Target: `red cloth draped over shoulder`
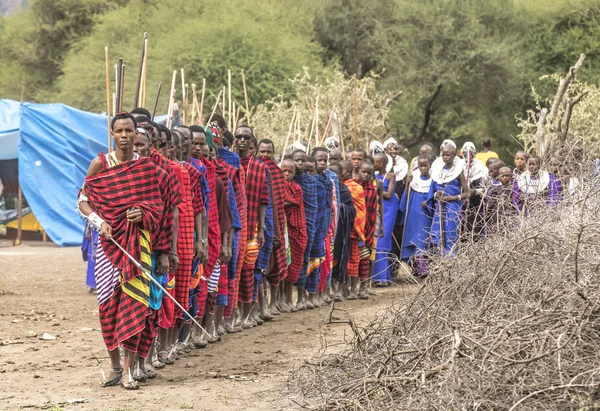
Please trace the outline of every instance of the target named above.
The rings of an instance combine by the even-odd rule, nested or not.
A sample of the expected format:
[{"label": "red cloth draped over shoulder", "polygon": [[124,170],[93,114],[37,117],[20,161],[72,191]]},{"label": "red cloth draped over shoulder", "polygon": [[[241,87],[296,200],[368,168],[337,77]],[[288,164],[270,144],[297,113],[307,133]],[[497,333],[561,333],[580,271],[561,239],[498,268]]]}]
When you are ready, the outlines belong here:
[{"label": "red cloth draped over shoulder", "polygon": [[275,231],[275,236],[278,238],[281,245],[278,249],[273,249],[276,270],[284,277],[287,269],[287,260],[284,235],[286,221],[284,204],[285,200],[285,179],[283,173],[277,164],[271,159],[267,159],[263,161],[270,171],[273,203],[272,205],[273,211],[274,223],[277,227]]},{"label": "red cloth draped over shoulder", "polygon": [[250,156],[241,158],[241,163],[245,170],[246,176],[247,216],[246,214],[247,226],[247,240],[250,240],[254,236],[258,218],[260,205],[265,205],[269,203],[269,197],[266,176],[266,165]]},{"label": "red cloth draped over shoulder", "polygon": [[304,262],[304,255],[308,240],[302,188],[295,181],[284,181],[284,207],[288,228],[288,236],[290,244],[291,254],[291,263],[288,269],[287,281],[294,283],[298,280],[302,266]]},{"label": "red cloth draped over shoulder", "polygon": [[[112,227],[112,236],[122,247],[138,261],[140,260],[140,245],[139,232],[140,226],[153,233],[159,225],[163,212],[162,194],[159,185],[159,180],[165,171],[157,167],[149,158],[141,158],[135,161],[131,161],[99,171],[96,175],[87,177],[85,181],[85,192],[94,211]],[[127,282],[142,274],[139,270],[112,241],[101,238],[101,242],[104,252],[111,263],[122,271],[123,281]],[[142,223],[128,223],[126,216],[127,210],[133,207],[139,208],[142,212]]]},{"label": "red cloth draped over shoulder", "polygon": [[373,248],[374,238],[377,220],[378,200],[377,190],[372,181],[362,182],[361,184],[363,188],[365,199],[366,214],[365,229],[365,245],[369,248]]},{"label": "red cloth draped over shoulder", "polygon": [[159,167],[165,171],[165,176],[159,182],[160,189],[164,207],[164,212],[157,231],[153,233],[153,238],[152,243],[153,247],[153,251],[159,251],[168,252],[171,248],[174,227],[173,220],[173,209],[180,204],[182,200],[180,191],[181,189],[176,175],[168,160],[164,156],[154,149],[151,149],[150,159]]},{"label": "red cloth draped over shoulder", "polygon": [[214,268],[220,253],[221,243],[221,236],[219,222],[219,213],[216,194],[216,171],[214,163],[204,158],[201,158],[202,163],[206,166],[206,177],[210,191],[209,197],[208,220],[208,253],[205,271],[209,277]]}]

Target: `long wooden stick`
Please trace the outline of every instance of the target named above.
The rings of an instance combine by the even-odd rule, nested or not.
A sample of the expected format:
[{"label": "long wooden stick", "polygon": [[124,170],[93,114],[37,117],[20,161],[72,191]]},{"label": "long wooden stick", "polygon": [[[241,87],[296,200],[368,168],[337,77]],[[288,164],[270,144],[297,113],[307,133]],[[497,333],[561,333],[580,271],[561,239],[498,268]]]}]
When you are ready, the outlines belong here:
[{"label": "long wooden stick", "polygon": [[185,77],[184,70],[185,69],[181,68],[181,80],[182,96],[182,100],[183,118],[183,122],[187,118],[186,105],[185,103],[187,98],[186,94],[185,83]]},{"label": "long wooden stick", "polygon": [[147,74],[148,68],[147,64],[148,50],[148,39],[145,40],[144,57],[143,71],[142,84],[142,90],[141,107],[147,108],[146,107],[146,92]]},{"label": "long wooden stick", "polygon": [[228,128],[231,130],[233,126],[232,124],[233,122],[232,100],[231,96],[232,92],[231,87],[231,71],[232,70],[228,69]]},{"label": "long wooden stick", "polygon": [[17,236],[14,242],[14,246],[18,246],[21,245],[22,237],[22,231],[23,209],[23,195],[21,185],[19,181],[18,185],[17,208]]},{"label": "long wooden stick", "polygon": [[107,45],[105,48],[105,66],[106,88],[106,99],[107,121],[107,133],[108,137],[107,144],[107,152],[110,153],[111,149],[111,115],[110,92],[110,86],[109,63],[109,50]]},{"label": "long wooden stick", "polygon": [[203,110],[205,98],[206,83],[206,79],[204,77],[203,79],[203,83],[202,87],[201,100],[199,110],[199,124],[202,124],[203,120]]},{"label": "long wooden stick", "polygon": [[284,158],[292,131],[292,127],[293,127],[296,115],[296,111],[297,109],[295,106],[294,109],[292,117],[286,138],[279,165],[281,166]]},{"label": "long wooden stick", "polygon": [[189,85],[187,82],[185,85],[185,125],[188,125],[189,115],[189,92]]},{"label": "long wooden stick", "polygon": [[117,82],[116,89],[117,97],[117,104],[115,109],[115,113],[121,112],[120,107],[121,83],[122,75],[122,67],[123,59],[119,58],[117,65],[117,70],[116,74]]},{"label": "long wooden stick", "polygon": [[126,65],[124,64],[123,63],[121,71],[120,90],[119,113],[123,111],[124,89],[124,85],[125,75]]},{"label": "long wooden stick", "polygon": [[315,120],[316,114],[316,110],[313,110],[313,116],[311,121],[311,125],[309,134],[308,143],[308,148],[310,148],[310,144],[312,140],[312,138],[314,131],[316,122]]},{"label": "long wooden stick", "polygon": [[221,95],[223,92],[223,90],[220,90],[219,95],[217,96],[215,104],[213,108],[210,116],[207,122],[206,123],[207,126],[210,126],[213,116],[220,102],[221,96]]},{"label": "long wooden stick", "polygon": [[236,101],[232,102],[232,112],[230,113],[233,113],[232,123],[230,129],[231,130],[235,130],[237,123],[237,117],[235,116],[236,110],[236,106],[235,102]]},{"label": "long wooden stick", "polygon": [[136,87],[135,91],[133,108],[137,108],[138,104],[141,100],[141,88],[143,72],[144,57],[145,51],[145,46],[148,33],[144,32],[143,36],[141,52],[140,57],[140,61],[136,83]]},{"label": "long wooden stick", "polygon": [[358,149],[358,144],[357,123],[357,83],[356,74],[354,77],[354,132],[353,141],[354,149]]},{"label": "long wooden stick", "polygon": [[320,137],[319,122],[319,109],[318,104],[319,96],[317,95],[315,102],[315,115],[314,113],[315,119],[315,147],[319,146]]},{"label": "long wooden stick", "polygon": [[329,127],[330,127],[333,115],[333,113],[335,108],[335,104],[334,104],[329,116],[328,123],[327,121],[326,127],[323,134],[323,140],[327,138],[328,136]]},{"label": "long wooden stick", "polygon": [[196,112],[197,104],[196,85],[197,84],[192,83],[192,93],[193,97],[192,98],[192,102],[191,125],[193,125],[195,121]]},{"label": "long wooden stick", "polygon": [[245,100],[246,116],[246,125],[249,126],[251,124],[249,107],[248,100],[246,82],[244,69],[241,70],[243,84],[244,96]]},{"label": "long wooden stick", "polygon": [[161,91],[162,86],[162,82],[160,82],[158,86],[152,113],[152,119],[150,120],[154,121],[155,116]]},{"label": "long wooden stick", "polygon": [[[343,134],[343,126],[338,117],[339,130],[339,134],[340,144],[342,151],[342,158],[345,159],[345,155],[346,155],[344,139]],[[337,116],[337,111],[336,114]]]},{"label": "long wooden stick", "polygon": [[169,97],[168,115],[166,123],[168,128],[170,128],[172,123],[173,105],[174,104],[175,86],[176,78],[177,74],[177,70],[174,70],[173,73],[172,78],[172,82]]},{"label": "long wooden stick", "polygon": [[221,113],[224,119],[226,116],[226,112],[227,108],[226,103],[226,86],[223,86],[222,103],[221,109]]}]

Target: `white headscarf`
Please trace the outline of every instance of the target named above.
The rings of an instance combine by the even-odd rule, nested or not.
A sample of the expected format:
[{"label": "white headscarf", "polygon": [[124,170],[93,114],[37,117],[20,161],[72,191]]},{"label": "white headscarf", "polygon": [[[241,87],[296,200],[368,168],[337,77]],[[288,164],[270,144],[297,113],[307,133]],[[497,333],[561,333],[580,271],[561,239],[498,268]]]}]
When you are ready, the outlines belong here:
[{"label": "white headscarf", "polygon": [[331,151],[335,149],[339,149],[340,146],[339,143],[338,139],[334,136],[329,136],[331,137],[327,137],[324,141],[325,148],[329,151]]},{"label": "white headscarf", "polygon": [[397,141],[393,138],[388,138],[383,144],[384,149],[387,149],[389,145],[393,144],[397,146],[398,145]]},{"label": "white headscarf", "polygon": [[371,141],[369,145],[369,150],[371,154],[372,155],[378,153],[383,153],[385,152],[385,148],[383,144],[382,144],[378,141]]},{"label": "white headscarf", "polygon": [[454,149],[456,150],[457,147],[453,140],[447,139],[443,141],[440,147],[440,150],[443,150],[446,146],[450,146]]}]

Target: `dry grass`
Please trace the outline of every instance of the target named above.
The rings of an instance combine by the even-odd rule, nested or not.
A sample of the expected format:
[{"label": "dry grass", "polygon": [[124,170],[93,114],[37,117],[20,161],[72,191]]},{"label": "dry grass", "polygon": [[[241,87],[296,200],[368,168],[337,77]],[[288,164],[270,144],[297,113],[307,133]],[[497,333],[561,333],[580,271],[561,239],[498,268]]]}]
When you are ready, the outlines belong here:
[{"label": "dry grass", "polygon": [[535,410],[600,409],[600,218],[600,182],[595,180],[586,183],[555,207],[539,206],[526,217],[515,217],[482,241],[461,247],[455,258],[435,258],[431,274],[408,305],[391,307],[386,316],[361,329],[355,329],[353,340],[342,353],[311,359],[298,368],[289,380],[288,388],[301,406],[311,409],[334,410],[424,410],[432,409],[481,410]]}]

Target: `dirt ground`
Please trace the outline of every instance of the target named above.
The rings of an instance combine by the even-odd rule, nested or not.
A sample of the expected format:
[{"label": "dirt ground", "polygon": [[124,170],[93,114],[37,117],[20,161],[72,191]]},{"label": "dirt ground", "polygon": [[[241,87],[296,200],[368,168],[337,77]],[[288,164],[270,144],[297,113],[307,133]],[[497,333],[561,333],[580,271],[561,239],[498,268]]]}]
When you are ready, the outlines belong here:
[{"label": "dirt ground", "polygon": [[[107,372],[110,367],[99,329],[96,296],[88,294],[85,285],[85,266],[79,248],[62,248],[40,243],[28,243],[14,249],[9,242],[0,242],[0,410],[36,409],[67,410],[176,410],[183,409],[206,410],[283,410],[299,408],[292,400],[282,395],[288,376],[299,363],[320,351],[341,349],[350,330],[345,324],[325,324],[329,311],[328,307],[279,316],[274,321],[242,333],[225,336],[223,342],[187,354],[138,391],[130,392],[118,387],[100,388],[101,375],[98,360]],[[353,317],[359,325],[373,318],[396,299],[401,302],[414,289],[398,286],[378,290],[368,301],[336,303],[336,317]],[[45,333],[55,336],[57,340],[43,340]]]}]

